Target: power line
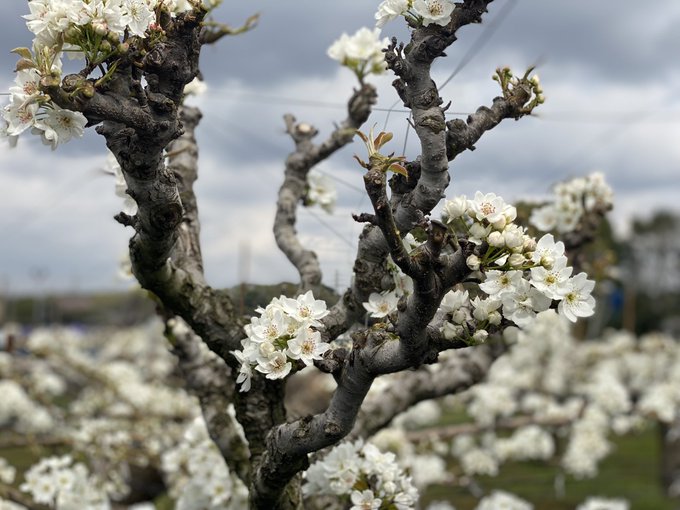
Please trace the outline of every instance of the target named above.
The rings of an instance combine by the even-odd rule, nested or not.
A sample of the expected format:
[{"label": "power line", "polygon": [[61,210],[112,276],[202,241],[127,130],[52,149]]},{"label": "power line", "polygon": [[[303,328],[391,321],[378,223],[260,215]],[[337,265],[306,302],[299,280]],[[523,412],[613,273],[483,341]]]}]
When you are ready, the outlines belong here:
[{"label": "power line", "polygon": [[365,190],[346,181],[336,176],[329,172],[319,169],[315,169],[315,171],[327,176],[341,184],[342,184],[352,190],[358,192],[362,194],[365,193]]},{"label": "power line", "polygon": [[[464,55],[458,65],[447,79],[439,86],[439,90],[446,86],[471,60],[483,47],[500,26],[510,12],[517,4],[517,0],[509,0],[504,5],[502,11],[487,26]],[[391,113],[401,100],[398,100],[393,103],[388,111],[384,124],[383,131],[387,131],[387,126]],[[449,115],[471,115],[468,113],[464,113],[448,112]]]},{"label": "power line", "polygon": [[303,210],[310,214],[314,218],[323,226],[326,228],[345,244],[351,248],[355,248],[355,245],[347,239],[334,227],[324,220],[322,218],[309,208],[303,208]]},{"label": "power line", "polygon": [[464,55],[458,65],[453,71],[439,87],[440,91],[475,57],[491,38],[517,4],[517,0],[508,0],[503,6],[498,15],[493,18],[486,28],[475,41]]}]

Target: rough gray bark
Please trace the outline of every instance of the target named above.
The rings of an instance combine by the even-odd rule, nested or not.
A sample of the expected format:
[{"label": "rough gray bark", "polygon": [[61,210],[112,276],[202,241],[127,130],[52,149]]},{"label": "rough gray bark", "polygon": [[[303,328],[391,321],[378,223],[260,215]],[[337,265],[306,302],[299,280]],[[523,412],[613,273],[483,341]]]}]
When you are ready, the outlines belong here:
[{"label": "rough gray bark", "polygon": [[203,274],[203,262],[200,243],[200,225],[197,202],[193,189],[194,184],[198,177],[198,146],[195,131],[201,119],[202,115],[198,108],[183,105],[179,110],[179,114],[184,130],[183,134],[168,145],[166,152],[168,160],[168,169],[174,176],[177,184],[180,200],[184,209],[183,217],[179,229],[177,242],[174,248],[172,258],[187,271],[199,279]]},{"label": "rough gray bark", "polygon": [[662,486],[669,497],[680,499],[680,427],[677,420],[669,425],[659,421],[658,429],[660,448],[661,452],[660,459],[660,473]]},{"label": "rough gray bark", "polygon": [[[131,52],[126,62],[119,65],[110,83],[98,91],[79,75],[65,76],[61,87],[50,86],[46,90],[58,105],[83,112],[91,124],[102,123],[97,131],[106,138],[107,144],[119,162],[128,186],[128,192],[138,204],[138,213],[132,217],[122,213],[115,218],[121,223],[134,228],[135,234],[129,243],[133,272],[142,286],[158,296],[165,308],[182,317],[218,355],[233,365],[235,361],[229,352],[237,347],[242,334],[239,321],[227,296],[209,287],[202,276],[197,224],[190,199],[187,219],[174,173],[165,166],[165,147],[182,134],[183,128],[179,113],[184,86],[197,75],[202,14],[191,12],[163,22],[167,38],[145,52]],[[192,177],[181,178],[184,194],[191,191]],[[85,95],[71,93],[84,87],[83,82],[93,88]],[[186,118],[188,127],[197,120],[195,112]],[[143,90],[140,84],[143,76],[149,84]],[[191,140],[179,140],[177,144],[192,144]],[[179,233],[184,220],[187,233]],[[180,244],[183,250],[176,248],[177,239],[184,239]],[[190,160],[184,166],[196,164]]]},{"label": "rough gray bark", "polygon": [[219,449],[229,468],[233,472],[248,486],[250,482],[250,454],[247,442],[243,436],[239,425],[227,412],[227,408],[234,400],[235,389],[230,368],[219,358],[200,348],[201,339],[188,331],[179,334],[168,331],[167,335],[171,343],[173,354],[177,357],[179,370],[185,381],[187,391],[196,396],[199,400],[209,434]]}]

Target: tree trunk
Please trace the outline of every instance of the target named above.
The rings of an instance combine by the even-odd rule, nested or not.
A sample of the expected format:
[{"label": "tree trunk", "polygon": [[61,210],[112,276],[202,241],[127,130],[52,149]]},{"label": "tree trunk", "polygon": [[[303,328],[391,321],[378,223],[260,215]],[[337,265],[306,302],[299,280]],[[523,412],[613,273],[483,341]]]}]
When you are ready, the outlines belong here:
[{"label": "tree trunk", "polygon": [[680,499],[680,420],[677,420],[670,424],[659,422],[660,447],[660,470],[662,487],[667,495],[672,498]]}]

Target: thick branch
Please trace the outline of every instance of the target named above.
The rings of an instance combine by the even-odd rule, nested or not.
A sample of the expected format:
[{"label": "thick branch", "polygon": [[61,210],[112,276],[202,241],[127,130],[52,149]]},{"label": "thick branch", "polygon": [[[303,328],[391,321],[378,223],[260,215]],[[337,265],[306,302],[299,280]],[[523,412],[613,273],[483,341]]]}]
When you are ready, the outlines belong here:
[{"label": "thick branch", "polygon": [[459,154],[466,150],[474,150],[477,142],[485,132],[490,130],[497,126],[502,120],[510,118],[517,119],[529,113],[523,111],[523,107],[530,98],[531,94],[518,86],[510,98],[498,97],[494,99],[491,108],[481,107],[465,121],[459,119],[455,119],[446,123],[447,129],[447,156],[449,160],[453,160]]},{"label": "thick branch", "polygon": [[[399,77],[394,83],[395,88],[407,107],[411,108],[416,132],[420,140],[422,156],[417,164],[418,172],[412,173],[418,181],[408,186],[411,191],[400,194],[393,214],[397,230],[404,236],[424,220],[444,195],[449,182],[444,109],[436,87],[430,76],[430,65],[456,38],[455,33],[461,27],[471,23],[478,23],[491,0],[470,0],[456,5],[451,22],[447,27],[427,27],[414,30],[408,49],[404,54],[404,45],[399,46],[395,39],[386,52],[385,58],[389,68]],[[383,281],[387,280],[385,262],[389,248],[380,229],[373,225],[367,225],[361,234],[354,268],[355,278],[352,286],[332,309],[324,321],[326,339],[331,339],[347,329],[364,314],[362,303],[368,300],[370,293],[382,290]]]},{"label": "thick branch", "polygon": [[25,494],[13,487],[0,482],[0,498],[16,503],[30,510],[50,510],[49,506],[44,505],[34,502],[31,497]]},{"label": "thick branch", "polygon": [[178,241],[173,252],[173,259],[176,263],[189,272],[198,275],[203,275],[203,266],[200,242],[200,224],[198,214],[197,200],[193,190],[193,186],[198,177],[198,149],[195,132],[202,115],[199,109],[182,105],[180,109],[180,119],[184,128],[184,133],[167,147],[168,169],[174,175],[177,185],[181,202],[184,208],[184,214],[180,225]]},{"label": "thick branch", "polygon": [[[375,212],[375,216],[371,216],[371,222],[380,228],[386,242],[393,261],[405,274],[413,278],[418,276],[420,270],[411,258],[405,248],[394,220],[391,207],[386,190],[386,172],[376,168],[371,168],[364,176],[364,182],[366,190]],[[360,221],[361,217],[354,217]]]},{"label": "thick branch", "polygon": [[348,104],[348,118],[322,143],[316,146],[311,139],[319,132],[309,124],[297,123],[292,115],[285,115],[286,128],[297,148],[287,157],[284,181],[279,191],[274,226],[274,234],[278,246],[297,269],[300,275],[302,290],[315,289],[321,282],[321,271],[317,256],[313,251],[305,249],[298,239],[295,224],[298,204],[304,199],[307,191],[307,175],[312,167],[352,141],[356,129],[364,123],[370,114],[371,105],[375,102],[376,92],[372,86],[367,84],[354,93]]},{"label": "thick branch", "polygon": [[190,331],[169,334],[173,351],[178,360],[178,367],[185,380],[187,390],[198,398],[209,434],[219,449],[229,468],[233,472],[248,486],[250,482],[249,449],[238,423],[227,413],[227,408],[234,399],[235,388],[229,367],[220,359],[201,347],[201,340],[190,332]]},{"label": "thick branch", "polygon": [[[186,265],[188,249],[198,254],[196,210],[190,210],[188,218],[191,223],[185,244],[175,249],[185,213],[174,174],[164,165],[164,150],[169,142],[181,134],[181,124],[178,111],[183,95],[184,86],[198,74],[200,18],[188,13],[171,20],[165,29],[168,36],[145,55],[143,62],[143,72],[148,85],[144,90],[146,101],[138,100],[137,111],[147,111],[153,120],[147,125],[118,122],[119,117],[107,118],[97,131],[106,138],[108,147],[116,157],[125,177],[129,193],[138,204],[138,213],[133,217],[118,216],[119,222],[135,227],[135,234],[129,242],[133,272],[142,286],[156,294],[166,308],[184,319],[211,349],[234,367],[237,361],[228,353],[238,347],[242,332],[228,295],[214,291],[206,284],[200,270],[200,259]],[[124,101],[136,87],[137,79],[130,70],[120,69],[104,94]],[[180,170],[182,189],[192,208],[191,178]],[[195,161],[189,148],[184,163],[195,168]],[[193,144],[192,135],[188,136],[182,143]]]},{"label": "thick branch", "polygon": [[499,421],[492,426],[485,426],[475,423],[467,423],[438,427],[429,428],[421,430],[407,432],[406,436],[409,441],[416,442],[438,440],[447,441],[464,434],[477,434],[489,430],[513,430],[530,425],[535,425],[543,427],[562,427],[575,421],[569,418],[560,418],[550,417],[538,418],[531,416],[518,416],[516,417],[504,419]]},{"label": "thick branch", "polygon": [[[281,493],[286,487],[287,482],[298,472],[308,466],[307,454],[335,444],[351,432],[363,401],[376,376],[404,371],[415,366],[413,357],[396,336],[385,329],[374,328],[370,330],[356,332],[353,336],[354,346],[338,374],[338,386],[327,409],[322,413],[276,427],[267,437],[267,448],[256,471],[251,492],[255,508],[276,508]],[[461,388],[467,379],[474,377],[474,369],[466,367],[466,375],[460,377]],[[462,343],[450,342],[446,348],[464,347]]]},{"label": "thick branch", "polygon": [[421,401],[459,393],[479,382],[484,378],[495,357],[490,346],[479,346],[474,348],[462,349],[450,354],[446,359],[432,366],[424,366],[414,371],[392,375],[391,386],[380,394],[370,397],[363,405],[349,439],[369,437],[388,425],[394,417]]}]

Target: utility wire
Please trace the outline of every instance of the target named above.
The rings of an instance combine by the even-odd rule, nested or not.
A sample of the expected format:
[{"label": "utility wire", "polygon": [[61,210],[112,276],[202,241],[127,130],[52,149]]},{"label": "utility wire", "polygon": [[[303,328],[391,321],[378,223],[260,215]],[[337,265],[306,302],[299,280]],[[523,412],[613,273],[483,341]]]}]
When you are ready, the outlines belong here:
[{"label": "utility wire", "polygon": [[[503,6],[502,10],[499,13],[486,27],[464,55],[458,65],[449,76],[438,88],[441,91],[472,59],[483,48],[517,4],[517,0],[509,0]],[[383,131],[386,131],[391,113],[401,100],[396,100],[388,110],[384,124]],[[469,113],[449,112],[449,115],[453,114],[462,115],[469,115]]]},{"label": "utility wire", "polygon": [[312,210],[309,208],[302,208],[320,223],[320,224],[326,228],[345,244],[352,249],[356,246],[347,239],[334,227],[324,220]]},{"label": "utility wire", "polygon": [[459,64],[438,88],[441,91],[481,50],[488,42],[505,20],[510,13],[518,4],[517,0],[508,0],[503,6],[501,10],[490,22],[485,29],[474,42],[463,56]]}]

